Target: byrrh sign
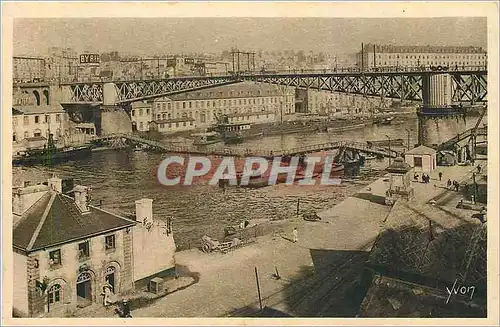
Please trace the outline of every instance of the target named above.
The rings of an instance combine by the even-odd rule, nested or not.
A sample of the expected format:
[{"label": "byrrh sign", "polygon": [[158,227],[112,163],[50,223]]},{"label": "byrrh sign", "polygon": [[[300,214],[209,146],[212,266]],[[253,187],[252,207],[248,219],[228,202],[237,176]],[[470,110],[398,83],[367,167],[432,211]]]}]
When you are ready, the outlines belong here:
[{"label": "byrrh sign", "polygon": [[99,64],[100,62],[100,55],[98,54],[81,54],[80,57],[80,64]]}]

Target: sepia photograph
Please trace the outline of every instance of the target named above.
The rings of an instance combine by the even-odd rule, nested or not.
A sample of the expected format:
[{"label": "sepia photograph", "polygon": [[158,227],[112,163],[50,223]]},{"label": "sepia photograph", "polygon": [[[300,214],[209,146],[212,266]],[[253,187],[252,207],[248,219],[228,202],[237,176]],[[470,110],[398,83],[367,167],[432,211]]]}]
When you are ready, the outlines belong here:
[{"label": "sepia photograph", "polygon": [[[78,4],[90,10],[88,14],[69,3],[59,13],[43,15],[36,5],[27,13],[9,7],[9,40],[2,36],[2,62],[2,187],[3,295],[9,294],[9,306],[2,303],[3,317],[56,319],[115,318],[106,323],[134,323],[135,318],[219,318],[271,318],[285,325],[289,318],[356,318],[352,324],[363,324],[362,318],[498,318],[498,142],[498,6],[468,4],[472,13],[445,14],[456,5],[419,4],[420,10],[437,8],[435,14],[379,16],[365,5],[361,16],[354,7],[345,16],[321,14],[321,8],[335,8],[335,3],[317,4],[317,15],[300,13],[301,4],[290,3],[296,14],[266,13],[271,4],[245,4],[256,11],[238,11],[236,3],[215,4],[228,9],[217,16],[208,2],[174,6],[185,14],[167,13],[172,3],[159,3],[155,16],[142,15],[130,4],[116,3],[109,6],[128,8],[128,16],[108,16],[98,4]],[[135,3],[138,10],[155,4]]]}]

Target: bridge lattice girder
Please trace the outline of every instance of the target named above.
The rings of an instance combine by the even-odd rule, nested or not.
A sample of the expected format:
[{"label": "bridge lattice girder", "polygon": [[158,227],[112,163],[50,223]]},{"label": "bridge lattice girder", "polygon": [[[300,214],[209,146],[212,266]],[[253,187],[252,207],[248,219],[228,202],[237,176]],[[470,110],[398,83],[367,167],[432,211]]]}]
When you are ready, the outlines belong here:
[{"label": "bridge lattice girder", "polygon": [[[246,81],[259,82],[301,88],[307,88],[326,91],[416,101],[423,101],[423,81],[430,73],[426,72],[420,73],[410,72],[408,73],[367,73],[331,74],[255,74],[232,76],[174,78],[153,80],[131,81],[124,81],[114,82],[117,94],[117,103],[124,103],[149,99]],[[473,71],[457,72],[449,72],[452,83],[452,102],[478,103],[487,101],[487,71]],[[103,82],[87,83],[70,84],[72,98],[71,102],[103,102]]]}]

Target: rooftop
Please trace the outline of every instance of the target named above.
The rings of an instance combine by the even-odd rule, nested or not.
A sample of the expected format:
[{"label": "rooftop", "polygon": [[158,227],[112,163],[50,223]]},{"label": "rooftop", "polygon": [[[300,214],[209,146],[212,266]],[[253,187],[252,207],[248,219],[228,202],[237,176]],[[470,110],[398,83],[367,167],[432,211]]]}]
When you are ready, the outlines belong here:
[{"label": "rooftop", "polygon": [[135,225],[134,221],[89,205],[90,213],[82,214],[76,204],[73,198],[66,195],[49,190],[23,214],[13,231],[13,246],[29,252],[53,246],[66,243],[104,233],[113,230],[121,229]]},{"label": "rooftop", "polygon": [[421,145],[406,152],[405,151],[405,155],[407,154],[428,155],[432,155],[436,154],[436,150],[426,146],[422,145]]},{"label": "rooftop", "polygon": [[14,115],[27,114],[25,115],[34,114],[38,114],[59,113],[64,113],[64,112],[63,108],[59,105],[43,105],[39,106],[13,106],[13,110],[12,114]]},{"label": "rooftop", "polygon": [[[242,82],[240,83],[215,87],[205,90],[193,91],[175,95],[171,95],[167,98],[160,98],[154,101],[160,102],[167,101],[197,100],[206,99],[240,98],[274,96],[283,95],[280,87],[274,85],[270,85],[247,82]],[[285,90],[284,94],[290,93]]]}]

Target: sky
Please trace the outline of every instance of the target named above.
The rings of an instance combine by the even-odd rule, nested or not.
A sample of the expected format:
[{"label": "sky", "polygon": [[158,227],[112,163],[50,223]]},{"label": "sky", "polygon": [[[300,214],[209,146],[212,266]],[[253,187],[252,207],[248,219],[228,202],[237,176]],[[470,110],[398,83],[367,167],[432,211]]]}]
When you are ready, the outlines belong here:
[{"label": "sky", "polygon": [[334,53],[352,53],[360,51],[361,42],[400,45],[439,45],[462,46],[487,46],[487,31],[486,18],[455,17],[453,18],[360,18],[90,18],[86,19],[78,18],[61,19],[57,18],[18,18],[14,20],[14,55],[44,55],[51,46],[74,48],[78,53],[85,51],[98,52],[115,51],[138,54],[220,52],[236,47],[243,51],[252,51],[265,50],[270,51],[299,50]]}]

